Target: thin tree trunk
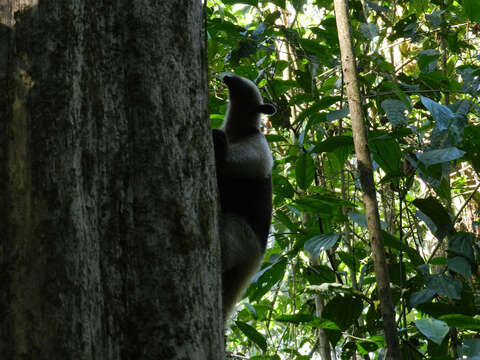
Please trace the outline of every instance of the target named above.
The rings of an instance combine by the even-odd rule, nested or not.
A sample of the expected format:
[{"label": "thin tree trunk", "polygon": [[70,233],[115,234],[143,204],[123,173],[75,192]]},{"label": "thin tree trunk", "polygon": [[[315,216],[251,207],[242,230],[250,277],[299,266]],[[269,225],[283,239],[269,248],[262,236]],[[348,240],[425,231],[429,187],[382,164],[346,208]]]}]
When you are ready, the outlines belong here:
[{"label": "thin tree trunk", "polygon": [[379,217],[373,173],[367,141],[367,130],[363,118],[363,112],[354,52],[348,13],[348,6],[346,0],[334,0],[335,11],[342,61],[342,69],[348,98],[353,130],[355,150],[358,163],[358,170],[363,193],[363,198],[366,214],[367,223],[370,235],[370,243],[373,251],[378,293],[380,302],[388,351],[387,359],[397,360],[401,358],[394,312],[389,281]]},{"label": "thin tree trunk", "polygon": [[219,249],[216,228],[216,187],[207,110],[206,56],[201,2],[181,0],[90,1],[46,0],[17,13],[14,28],[11,14],[19,2],[0,0],[1,19],[8,39],[8,50],[0,50],[0,65],[7,62],[7,71],[0,69],[0,106],[0,226],[2,230],[0,245],[0,353],[2,359],[220,359],[224,357],[220,296]]}]

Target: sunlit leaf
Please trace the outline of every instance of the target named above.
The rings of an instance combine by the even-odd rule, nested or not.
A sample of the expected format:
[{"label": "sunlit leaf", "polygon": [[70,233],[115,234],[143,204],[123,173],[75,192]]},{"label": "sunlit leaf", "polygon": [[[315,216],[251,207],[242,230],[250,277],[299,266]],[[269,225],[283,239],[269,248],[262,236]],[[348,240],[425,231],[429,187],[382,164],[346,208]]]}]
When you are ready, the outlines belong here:
[{"label": "sunlit leaf", "polygon": [[310,239],[306,242],[304,246],[305,250],[312,254],[314,256],[318,256],[321,252],[329,249],[335,245],[339,240],[341,235],[336,233],[330,234],[324,234],[318,235]]},{"label": "sunlit leaf", "polygon": [[421,96],[421,100],[423,105],[427,108],[436,122],[437,125],[440,130],[447,129],[449,124],[450,120],[455,116],[450,108],[444,105],[442,105],[426,97]]},{"label": "sunlit leaf", "polygon": [[406,125],[408,122],[404,112],[408,109],[406,105],[402,101],[393,99],[385,99],[381,104],[382,108],[386,113],[388,119],[392,126],[397,126]]},{"label": "sunlit leaf", "polygon": [[442,321],[432,318],[428,318],[424,319],[421,319],[414,321],[416,326],[422,334],[435,343],[440,344],[448,333],[450,329],[446,323]]},{"label": "sunlit leaf", "polygon": [[455,160],[460,158],[465,155],[465,151],[460,150],[455,147],[445,148],[441,149],[426,151],[417,155],[418,159],[428,166],[442,163]]}]

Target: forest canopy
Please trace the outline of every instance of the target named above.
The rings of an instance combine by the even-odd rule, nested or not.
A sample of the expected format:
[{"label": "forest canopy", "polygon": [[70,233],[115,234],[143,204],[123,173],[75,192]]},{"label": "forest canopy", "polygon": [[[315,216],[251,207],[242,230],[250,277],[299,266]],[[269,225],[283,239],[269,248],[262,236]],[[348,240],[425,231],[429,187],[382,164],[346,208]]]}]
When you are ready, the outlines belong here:
[{"label": "forest canopy", "polygon": [[[245,297],[238,305],[228,331],[227,350],[236,359],[384,359],[385,343],[361,190],[357,173],[349,109],[342,74],[335,14],[332,0],[284,0],[262,1],[208,0],[206,10],[210,92],[211,127],[218,127],[222,123],[227,101],[227,90],[220,80],[225,73],[233,73],[251,79],[261,88],[265,101],[276,105],[277,113],[266,121],[263,128],[273,153],[274,214],[266,257],[261,270],[253,279]],[[369,146],[374,166],[374,176],[399,338],[404,359],[437,359],[478,358],[480,351],[480,289],[479,285],[480,187],[480,52],[480,2],[474,0],[352,1],[348,4]]]}]

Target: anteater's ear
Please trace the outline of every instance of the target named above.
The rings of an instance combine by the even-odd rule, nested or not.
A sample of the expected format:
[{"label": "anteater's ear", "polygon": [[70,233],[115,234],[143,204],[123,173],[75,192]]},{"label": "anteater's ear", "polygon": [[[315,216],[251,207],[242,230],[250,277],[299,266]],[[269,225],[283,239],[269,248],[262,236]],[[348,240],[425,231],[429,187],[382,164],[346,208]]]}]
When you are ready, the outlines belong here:
[{"label": "anteater's ear", "polygon": [[276,110],[276,108],[271,104],[260,104],[262,105],[258,105],[257,108],[258,113],[262,113],[264,114],[271,115],[275,114]]}]

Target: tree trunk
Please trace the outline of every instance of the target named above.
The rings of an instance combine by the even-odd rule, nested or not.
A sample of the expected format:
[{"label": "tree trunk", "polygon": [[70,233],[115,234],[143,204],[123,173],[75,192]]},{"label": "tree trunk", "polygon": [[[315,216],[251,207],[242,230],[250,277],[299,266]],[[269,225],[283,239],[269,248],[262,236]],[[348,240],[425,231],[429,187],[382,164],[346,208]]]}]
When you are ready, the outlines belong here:
[{"label": "tree trunk", "polygon": [[372,166],[367,138],[367,130],[363,118],[363,110],[358,82],[358,78],[348,13],[347,0],[334,0],[336,19],[342,62],[342,68],[352,122],[355,151],[358,164],[358,171],[363,193],[363,199],[373,256],[378,292],[384,324],[385,337],[388,350],[387,359],[396,360],[401,359],[395,316],[391,295],[390,285],[380,224]]},{"label": "tree trunk", "polygon": [[220,359],[224,357],[220,296],[220,256],[216,227],[216,186],[207,107],[206,58],[201,2],[180,0],[92,1],[46,0],[17,12],[14,27],[11,15],[22,1],[0,0],[1,39],[8,39],[8,47],[0,46],[0,170],[0,227],[3,231],[0,247],[0,352],[2,359]]}]

